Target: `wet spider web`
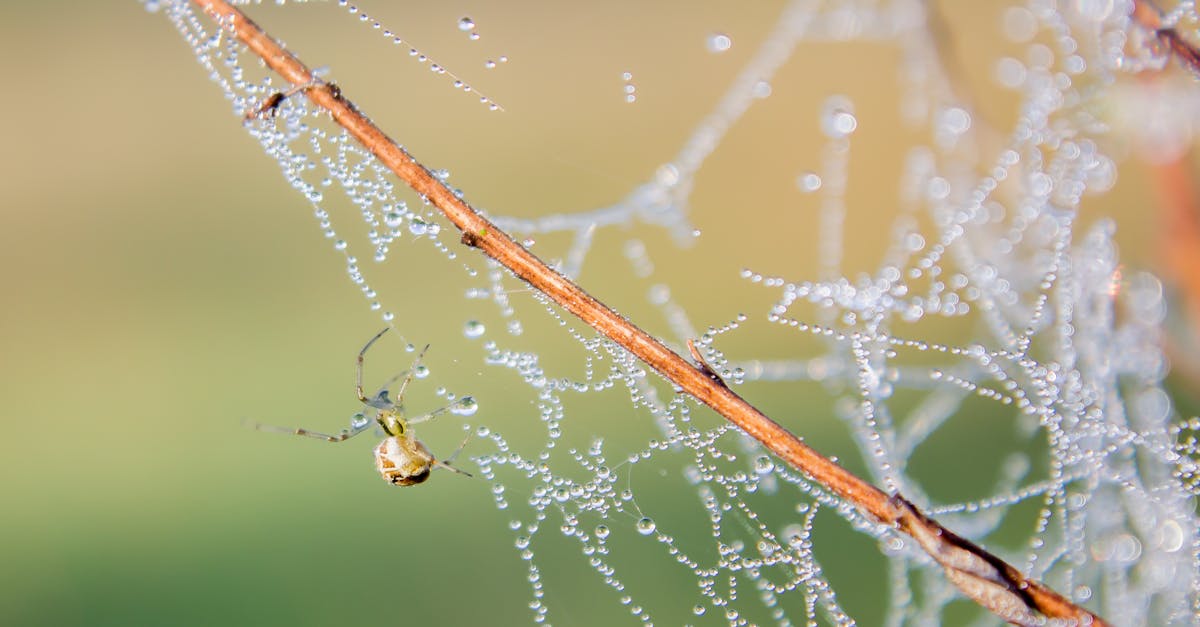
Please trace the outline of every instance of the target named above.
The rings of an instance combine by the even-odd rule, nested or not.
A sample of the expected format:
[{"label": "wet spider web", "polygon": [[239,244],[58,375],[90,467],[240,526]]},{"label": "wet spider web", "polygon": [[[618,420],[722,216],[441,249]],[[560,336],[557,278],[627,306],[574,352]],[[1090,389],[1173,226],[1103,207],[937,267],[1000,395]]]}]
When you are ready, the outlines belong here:
[{"label": "wet spider web", "polygon": [[[811,123],[825,137],[819,159],[796,178],[801,193],[815,198],[817,227],[806,243],[819,268],[809,276],[792,276],[787,268],[748,268],[740,277],[775,297],[774,305],[714,323],[693,320],[675,293],[688,287],[655,282],[657,257],[672,253],[626,234],[624,267],[604,267],[646,284],[647,303],[661,315],[667,341],[680,349],[693,338],[708,364],[732,385],[785,386],[819,391],[855,446],[849,463],[884,490],[900,492],[954,530],[1118,624],[1192,624],[1200,614],[1200,537],[1195,510],[1198,420],[1180,420],[1162,384],[1169,366],[1160,349],[1167,306],[1160,281],[1120,266],[1111,221],[1081,215],[1082,204],[1114,186],[1118,165],[1108,150],[1103,104],[1121,74],[1164,62],[1137,42],[1120,6],[1085,2],[1068,9],[1038,0],[1004,9],[1004,29],[1019,53],[995,59],[995,82],[1017,96],[1017,114],[1004,124],[984,119],[948,55],[941,17],[919,2],[788,2],[766,36],[745,65],[670,161],[612,206],[527,218],[493,217],[517,238],[566,242],[548,254],[569,277],[594,269],[597,236],[609,232],[669,233],[679,245],[696,238],[689,214],[697,183],[733,125],[770,94],[778,71],[807,46],[870,43],[899,56],[899,116],[919,139],[905,152],[887,245],[872,268],[852,274],[846,262],[851,161],[860,119],[854,100],[831,94]],[[989,614],[954,607],[960,596],[919,548],[768,455],[758,445],[659,379],[617,345],[578,325],[496,266],[459,258],[456,232],[444,230],[434,209],[397,184],[382,166],[300,98],[288,98],[274,116],[245,125],[308,205],[372,310],[413,335],[384,305],[361,258],[386,266],[396,246],[421,243],[462,273],[465,296],[503,320],[506,334],[486,333],[483,322],[463,321],[467,337],[482,337],[480,359],[495,375],[522,382],[509,392],[531,400],[525,432],[505,424],[478,426],[469,455],[510,522],[515,550],[526,565],[533,622],[550,624],[567,611],[555,599],[550,573],[574,563],[594,582],[589,598],[609,598],[642,624],[855,624],[826,545],[853,531],[880,550],[889,625],[995,621]],[[187,2],[155,2],[173,21],[240,117],[284,87]],[[971,498],[945,498],[922,460],[925,445],[980,414],[997,441],[961,456],[986,458],[994,472]],[[803,349],[797,357],[755,359],[738,345],[743,328],[764,320]],[[643,428],[615,433],[589,415],[587,399],[608,390],[620,393]],[[483,106],[499,106],[359,9],[341,6]],[[522,335],[533,327],[548,327],[579,345],[579,360],[562,364],[522,345]],[[664,576],[680,582],[694,602],[680,604],[658,592]],[[1191,5],[1181,4],[1165,23],[1188,19]],[[941,332],[945,325],[968,330],[968,342]],[[339,201],[355,208],[358,221],[333,208]]]}]

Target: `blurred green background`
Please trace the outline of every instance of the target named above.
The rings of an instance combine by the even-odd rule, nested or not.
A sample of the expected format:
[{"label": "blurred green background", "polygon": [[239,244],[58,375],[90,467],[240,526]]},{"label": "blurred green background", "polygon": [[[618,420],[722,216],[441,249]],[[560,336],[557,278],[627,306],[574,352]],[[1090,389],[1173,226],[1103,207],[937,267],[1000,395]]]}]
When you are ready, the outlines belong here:
[{"label": "blurred green background", "polygon": [[[529,622],[527,572],[486,483],[442,474],[416,489],[392,489],[373,475],[367,437],[336,446],[250,431],[242,419],[336,431],[354,410],[353,353],[381,326],[303,202],[250,138],[167,20],[132,1],[93,3],[0,3],[0,68],[9,85],[0,104],[6,139],[0,157],[0,284],[4,288],[0,319],[0,486],[0,625],[252,624],[503,624]],[[774,24],[782,3],[665,2],[631,3],[370,3],[363,8],[507,108],[491,114],[332,4],[251,7],[251,15],[313,66],[327,65],[345,93],[428,166],[445,168],[473,202],[500,215],[535,216],[612,204],[670,159]],[[677,250],[666,233],[642,226],[657,272],[702,329],[745,312],[755,319],[726,346],[732,357],[793,357],[804,344],[760,322],[775,294],[737,279],[742,266],[797,279],[814,275],[815,198],[797,192],[795,175],[820,166],[818,111],[828,93],[845,93],[856,101],[859,128],[853,140],[847,266],[851,272],[873,267],[895,202],[901,150],[914,138],[897,124],[894,47],[827,44],[799,50],[773,83],[774,93],[741,119],[697,180],[692,218],[704,234],[695,247]],[[484,369],[477,344],[461,335],[464,321],[481,318],[502,341],[510,341],[488,303],[463,300],[463,264],[402,240],[388,264],[363,266],[409,341],[431,344],[432,377],[412,392],[414,409],[436,406],[435,385],[479,397],[482,410],[468,421],[535,435],[538,428],[526,388],[514,397],[512,373]],[[629,233],[602,231],[581,279],[586,287],[659,334],[668,331],[619,252]],[[797,417],[797,427],[828,452],[852,456],[853,449],[820,386],[749,385],[745,393],[773,414]],[[824,559],[845,604],[870,625],[879,620],[880,557],[871,542],[847,533]],[[555,624],[632,623],[591,572],[556,573],[553,560],[542,571],[556,577]],[[1119,194],[1089,201],[1097,214],[1119,214],[1125,264],[1146,268],[1153,227],[1143,208],[1147,194],[1134,169],[1123,170]],[[964,65],[985,90],[997,51],[1000,2],[946,13],[961,42]],[[969,498],[973,481],[991,470],[944,472],[983,427],[968,423],[942,436],[928,463],[946,498]],[[575,400],[573,419],[611,437],[646,420],[616,391]],[[522,338],[552,362],[569,363],[580,354],[552,328]],[[368,378],[407,366],[411,357],[393,340],[370,355]],[[420,430],[436,453],[456,446],[460,425],[434,423]],[[515,301],[527,330],[547,320],[539,306],[517,294]],[[685,578],[662,588],[690,609],[696,587]],[[703,45],[713,31],[731,35],[733,49],[714,56]],[[482,39],[471,43],[456,25],[464,14],[474,18]],[[1002,94],[985,102],[1002,119],[1016,100]],[[631,71],[639,100],[625,104],[621,72]],[[553,257],[565,242],[548,238],[537,246]],[[501,55],[511,62],[487,71],[482,62]]]}]

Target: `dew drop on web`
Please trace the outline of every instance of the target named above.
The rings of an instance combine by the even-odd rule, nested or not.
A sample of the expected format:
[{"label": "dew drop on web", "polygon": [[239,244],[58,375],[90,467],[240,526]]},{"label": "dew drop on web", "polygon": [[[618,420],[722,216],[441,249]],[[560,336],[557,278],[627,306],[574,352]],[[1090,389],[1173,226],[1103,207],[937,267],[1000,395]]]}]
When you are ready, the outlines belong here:
[{"label": "dew drop on web", "polygon": [[847,137],[857,129],[857,120],[854,114],[853,102],[844,96],[831,96],[825,102],[821,117],[821,127],[823,132],[832,139],[841,139]]},{"label": "dew drop on web", "polygon": [[723,33],[714,33],[709,35],[706,41],[706,48],[711,53],[718,54],[729,50],[732,45],[732,41],[730,37]]},{"label": "dew drop on web", "polygon": [[467,396],[461,399],[452,407],[451,412],[458,415],[466,416],[470,416],[474,414],[478,411],[478,403],[473,397]]},{"label": "dew drop on web", "polygon": [[470,320],[464,326],[463,333],[465,337],[473,339],[480,337],[486,332],[486,328],[483,323],[475,320]]},{"label": "dew drop on web", "polygon": [[822,180],[820,176],[814,172],[809,171],[798,176],[796,180],[797,185],[800,190],[807,193],[811,193],[820,189],[822,185]]}]

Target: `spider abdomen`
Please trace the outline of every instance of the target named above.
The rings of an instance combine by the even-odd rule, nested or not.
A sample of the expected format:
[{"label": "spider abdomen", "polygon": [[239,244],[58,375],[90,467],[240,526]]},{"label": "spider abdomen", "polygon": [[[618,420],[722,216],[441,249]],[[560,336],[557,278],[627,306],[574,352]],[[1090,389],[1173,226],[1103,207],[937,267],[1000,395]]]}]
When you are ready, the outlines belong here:
[{"label": "spider abdomen", "polygon": [[407,486],[421,483],[428,479],[434,460],[433,456],[424,444],[407,435],[386,437],[375,449],[376,466],[382,477],[390,483],[400,486]]}]

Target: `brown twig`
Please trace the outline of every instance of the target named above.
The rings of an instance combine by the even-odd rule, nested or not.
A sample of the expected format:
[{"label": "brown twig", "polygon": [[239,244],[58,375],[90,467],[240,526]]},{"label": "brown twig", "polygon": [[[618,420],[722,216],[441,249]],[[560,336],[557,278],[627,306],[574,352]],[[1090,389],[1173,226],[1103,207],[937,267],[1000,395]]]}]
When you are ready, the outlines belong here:
[{"label": "brown twig", "polygon": [[436,206],[463,233],[462,242],[483,252],[595,329],[636,356],[679,387],[754,437],[774,454],[881,523],[910,535],[946,570],[948,577],[975,601],[1015,625],[1035,624],[1038,615],[1074,620],[1079,624],[1105,625],[1101,619],[1039,583],[1025,578],[1020,572],[984,550],[954,534],[926,516],[899,495],[890,496],[809,447],[802,440],[770,419],[701,367],[695,366],[585,292],[582,288],[541,261],[463,201],[377,127],[336,89],[315,80],[307,67],[236,8],[221,0],[192,0],[293,86],[308,86],[303,92],[314,104],[328,111],[332,118],[405,183]]},{"label": "brown twig", "polygon": [[1173,27],[1163,28],[1161,11],[1148,0],[1134,0],[1133,9],[1130,16],[1134,22],[1151,31],[1163,46],[1185,67],[1200,78],[1200,49],[1183,39],[1179,32]]}]

